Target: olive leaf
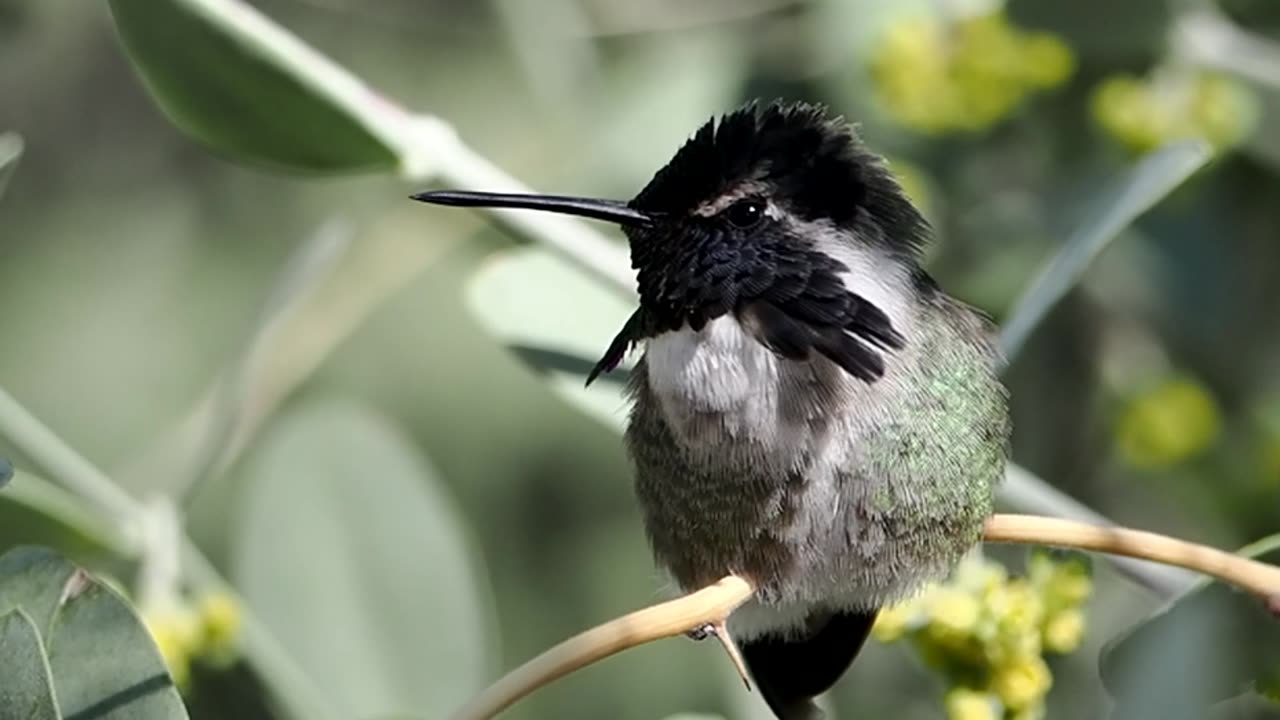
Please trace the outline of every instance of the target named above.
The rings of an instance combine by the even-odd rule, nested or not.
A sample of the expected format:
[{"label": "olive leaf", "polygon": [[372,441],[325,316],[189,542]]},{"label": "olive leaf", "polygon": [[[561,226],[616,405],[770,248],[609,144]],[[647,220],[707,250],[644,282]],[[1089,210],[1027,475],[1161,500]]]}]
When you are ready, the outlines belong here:
[{"label": "olive leaf", "polygon": [[275,168],[319,172],[342,172],[395,169],[400,160],[395,146],[397,109],[350,74],[265,17],[248,4],[234,0],[111,0],[110,6],[119,35],[137,71],[157,103],[178,127],[216,151]]},{"label": "olive leaf", "polygon": [[[174,684],[148,631],[127,602],[115,591],[49,549],[23,546],[0,555],[0,645],[0,713],[0,718],[64,718],[71,720],[124,717],[140,720],[182,720],[188,717]],[[7,701],[20,699],[43,714],[10,714],[16,706]],[[54,696],[47,701],[42,699],[39,681],[49,685]],[[48,680],[28,676],[41,668]],[[35,646],[28,631],[35,633]]]}]

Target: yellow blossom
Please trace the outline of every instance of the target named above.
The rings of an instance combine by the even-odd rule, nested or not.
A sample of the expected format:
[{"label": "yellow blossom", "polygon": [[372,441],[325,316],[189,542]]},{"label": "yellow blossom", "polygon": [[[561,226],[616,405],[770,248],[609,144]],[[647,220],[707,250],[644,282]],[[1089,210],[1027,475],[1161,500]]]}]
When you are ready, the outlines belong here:
[{"label": "yellow blossom", "polygon": [[1117,429],[1119,448],[1122,456],[1132,464],[1143,467],[1166,467],[1185,461],[1206,448],[1217,438],[1221,422],[1219,410],[1214,399],[1202,385],[1187,379],[1173,379],[1162,383],[1135,399],[1122,416]]},{"label": "yellow blossom", "polygon": [[1204,139],[1220,151],[1239,143],[1255,129],[1260,114],[1257,99],[1249,89],[1228,77],[1207,71],[1193,72],[1170,71],[1165,68],[1144,79],[1126,75],[1111,76],[1101,83],[1093,94],[1092,109],[1095,120],[1113,138],[1135,152],[1146,152],[1173,140],[1192,138]]},{"label": "yellow blossom", "polygon": [[145,616],[145,623],[174,681],[178,686],[183,687],[189,682],[191,661],[194,649],[198,644],[201,632],[199,618],[187,608],[174,608]]},{"label": "yellow blossom", "polygon": [[1052,685],[1052,675],[1044,660],[1037,655],[1022,658],[996,669],[992,684],[993,689],[1008,709],[1015,710],[1028,708],[1040,703]]},{"label": "yellow blossom", "polygon": [[941,587],[930,595],[928,603],[928,618],[931,624],[944,632],[959,635],[969,634],[980,619],[981,608],[977,599],[969,593],[951,587]]},{"label": "yellow blossom", "polygon": [[991,694],[962,687],[956,687],[947,692],[944,701],[948,720],[998,720],[1002,715],[999,703]]},{"label": "yellow blossom", "polygon": [[1033,92],[1055,87],[1065,82],[1074,70],[1074,59],[1069,48],[1056,37],[1043,33],[1026,32],[1012,25],[1002,11],[949,20],[935,15],[908,20],[891,27],[885,34],[870,67],[878,96],[891,116],[905,126],[930,134],[958,131],[979,131],[989,128],[1012,113]]},{"label": "yellow blossom", "polygon": [[900,638],[907,632],[910,621],[914,618],[915,612],[910,603],[901,603],[881,610],[872,629],[872,633],[877,640],[887,643],[892,642]]},{"label": "yellow blossom", "polygon": [[234,597],[224,593],[213,593],[202,598],[199,604],[198,613],[202,623],[202,633],[201,652],[211,658],[225,660],[234,650],[240,631],[242,619],[240,608]]},{"label": "yellow blossom", "polygon": [[1057,612],[1048,619],[1043,628],[1042,639],[1043,645],[1046,650],[1061,654],[1072,652],[1079,647],[1084,635],[1085,622],[1083,612],[1075,607]]}]

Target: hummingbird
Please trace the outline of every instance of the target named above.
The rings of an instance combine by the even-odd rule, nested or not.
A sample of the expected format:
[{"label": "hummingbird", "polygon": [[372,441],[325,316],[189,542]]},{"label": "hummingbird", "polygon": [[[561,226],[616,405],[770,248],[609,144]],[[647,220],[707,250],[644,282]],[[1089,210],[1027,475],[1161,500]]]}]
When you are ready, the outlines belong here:
[{"label": "hummingbird", "polygon": [[977,310],[947,295],[922,266],[921,253],[932,232],[882,159],[867,148],[851,124],[807,102],[748,103],[701,126],[631,201],[457,191],[424,192],[413,199],[442,205],[507,207],[556,212],[617,223],[627,237],[639,303],[586,380],[615,369],[633,347],[644,349],[627,383],[631,404],[625,438],[643,523],[657,564],[684,593],[698,590],[732,573],[746,577],[758,590],[728,618],[727,627],[766,703],[780,720],[821,718],[815,698],[837,683],[859,653],[880,610],[945,577],[979,540],[1009,454],[1010,421],[991,321]]}]

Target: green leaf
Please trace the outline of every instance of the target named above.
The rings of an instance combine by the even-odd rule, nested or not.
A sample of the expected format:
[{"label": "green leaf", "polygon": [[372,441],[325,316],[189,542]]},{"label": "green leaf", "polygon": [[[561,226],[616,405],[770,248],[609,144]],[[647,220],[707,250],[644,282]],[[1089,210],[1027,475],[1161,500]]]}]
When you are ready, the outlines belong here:
[{"label": "green leaf", "polygon": [[149,91],[174,123],[213,150],[263,165],[290,170],[340,172],[396,168],[398,161],[395,140],[405,115],[344,70],[246,4],[235,0],[111,0],[110,6],[121,39]]},{"label": "green leaf", "polygon": [[37,628],[29,616],[20,609],[15,609],[0,617],[0,704],[0,720],[57,720],[61,718],[54,695],[50,667]]},{"label": "green leaf", "polygon": [[[161,658],[144,626],[121,596],[49,549],[22,546],[0,556],[0,614],[19,607],[45,640],[48,662],[59,707],[64,708],[67,720],[109,719],[168,720],[188,717]],[[7,662],[7,652],[0,655]]]},{"label": "green leaf", "polygon": [[[1215,581],[1205,580],[1148,618],[1111,641],[1102,651],[1100,666],[1103,682],[1123,711],[1115,716],[1129,718],[1204,717],[1203,709],[1216,702],[1232,698],[1253,687],[1275,687],[1280,678],[1280,620],[1269,613],[1258,598]],[[1280,562],[1280,533],[1244,548],[1239,554],[1266,562]]]},{"label": "green leaf", "polygon": [[1117,235],[1199,169],[1211,158],[1209,145],[1199,141],[1181,141],[1171,143],[1144,157],[1120,179],[1102,190],[1095,201],[1094,208],[1057,254],[1048,262],[1013,307],[1002,329],[1000,340],[1005,357],[1012,360],[1041,321],[1063,296],[1078,283],[1092,261]]},{"label": "green leaf", "polygon": [[188,716],[162,658],[146,628],[124,599],[113,590],[81,572],[66,589],[65,600],[56,611],[48,644],[48,655],[58,699],[67,720],[180,720]]},{"label": "green leaf", "polygon": [[329,691],[324,701],[340,718],[409,714],[421,717],[442,717],[482,687],[490,669],[490,602],[482,571],[471,552],[453,506],[414,447],[383,419],[354,404],[330,402],[300,407],[281,417],[246,461],[246,496],[233,554],[233,579],[250,606],[316,685]]},{"label": "green leaf", "polygon": [[14,548],[0,557],[0,614],[21,607],[35,624],[42,636],[49,637],[54,617],[64,590],[79,571],[74,565],[48,548],[26,546]]},{"label": "green leaf", "polygon": [[14,132],[0,133],[0,197],[3,197],[9,181],[24,150],[24,144],[22,138]]},{"label": "green leaf", "polygon": [[625,364],[610,374],[601,376],[591,387],[585,387],[585,377],[634,309],[631,302],[556,256],[538,247],[522,246],[494,253],[475,275],[468,289],[468,304],[483,326],[534,368],[545,374],[554,391],[566,400],[589,415],[620,431],[625,423],[627,404],[622,391],[629,365]]},{"label": "green leaf", "polygon": [[135,544],[112,522],[92,512],[80,498],[41,478],[24,472],[17,475],[10,486],[0,491],[0,548],[26,544],[49,546],[79,561],[133,557]]}]

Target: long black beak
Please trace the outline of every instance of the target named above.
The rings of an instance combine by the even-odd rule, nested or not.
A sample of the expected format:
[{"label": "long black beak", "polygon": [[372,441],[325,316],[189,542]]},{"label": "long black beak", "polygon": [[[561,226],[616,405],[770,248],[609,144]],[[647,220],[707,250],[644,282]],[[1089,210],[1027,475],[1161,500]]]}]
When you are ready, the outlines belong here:
[{"label": "long black beak", "polygon": [[644,226],[653,222],[649,216],[618,201],[598,199],[545,195],[490,193],[446,190],[425,192],[412,195],[412,199],[428,203],[453,206],[515,208],[547,211],[590,218],[612,222],[626,226]]}]

